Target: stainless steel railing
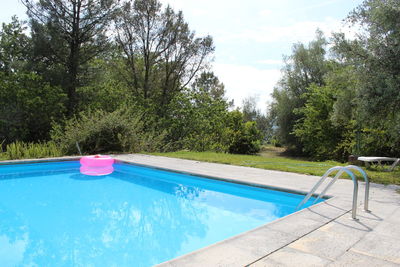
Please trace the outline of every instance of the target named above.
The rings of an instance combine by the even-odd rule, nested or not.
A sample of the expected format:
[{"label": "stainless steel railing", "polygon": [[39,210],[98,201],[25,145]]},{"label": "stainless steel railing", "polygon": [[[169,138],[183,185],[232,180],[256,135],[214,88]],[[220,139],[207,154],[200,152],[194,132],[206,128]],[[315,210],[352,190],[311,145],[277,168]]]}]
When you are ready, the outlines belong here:
[{"label": "stainless steel railing", "polygon": [[366,183],[365,189],[365,193],[364,210],[368,211],[369,187],[369,180],[367,175],[364,170],[357,166],[351,165],[345,167],[341,166],[336,166],[329,169],[326,172],[299,204],[296,208],[298,210],[314,195],[316,191],[321,185],[328,176],[333,172],[337,171],[336,175],[332,179],[313,202],[314,205],[319,199],[324,197],[326,193],[331,187],[340,177],[343,173],[347,173],[351,178],[353,182],[353,190],[352,213],[352,218],[356,220],[357,205],[358,189],[358,183],[357,179],[352,170],[356,170],[361,173]]}]

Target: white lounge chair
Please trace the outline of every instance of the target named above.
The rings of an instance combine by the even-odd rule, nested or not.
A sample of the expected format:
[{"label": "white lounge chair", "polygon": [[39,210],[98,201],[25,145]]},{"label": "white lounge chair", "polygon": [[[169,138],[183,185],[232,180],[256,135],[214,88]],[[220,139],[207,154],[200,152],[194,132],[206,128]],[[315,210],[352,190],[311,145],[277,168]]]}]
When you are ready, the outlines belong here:
[{"label": "white lounge chair", "polygon": [[357,159],[360,161],[366,162],[365,163],[367,167],[372,163],[378,163],[379,166],[383,167],[381,163],[382,162],[392,162],[394,163],[390,166],[389,171],[393,171],[396,166],[400,163],[400,158],[379,157],[378,157],[358,157]]}]

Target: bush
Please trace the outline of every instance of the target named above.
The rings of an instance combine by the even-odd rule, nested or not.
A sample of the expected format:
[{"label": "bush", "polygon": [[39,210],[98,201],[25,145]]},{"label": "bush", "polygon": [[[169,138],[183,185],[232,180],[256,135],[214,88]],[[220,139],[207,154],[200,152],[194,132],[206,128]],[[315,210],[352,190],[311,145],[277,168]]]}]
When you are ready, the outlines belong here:
[{"label": "bush", "polygon": [[62,156],[62,152],[60,148],[53,142],[41,143],[26,143],[18,141],[7,145],[6,150],[4,154],[6,159],[12,160],[15,159],[39,158],[50,157],[57,157]]},{"label": "bush", "polygon": [[225,134],[225,139],[227,142],[228,151],[226,152],[237,154],[254,154],[260,151],[261,147],[262,136],[261,132],[257,128],[256,122],[243,122],[243,114],[238,111],[234,111],[229,113],[229,123],[224,134]]},{"label": "bush", "polygon": [[223,131],[226,126],[227,110],[228,106],[225,100],[211,95],[204,89],[202,88],[195,91],[183,91],[173,99],[169,107],[169,112],[164,120],[164,128],[168,130],[168,138],[171,143],[171,150],[180,150],[182,149],[194,151],[212,151],[225,152],[227,149],[224,144]]},{"label": "bush", "polygon": [[162,150],[164,135],[150,129],[152,127],[145,126],[142,115],[137,114],[126,108],[122,108],[112,112],[108,112],[100,110],[83,112],[78,116],[66,121],[64,125],[57,124],[53,126],[51,133],[52,138],[63,150],[67,154],[77,154],[76,142],[80,146],[82,153],[88,154],[92,154],[110,152],[132,152],[149,151],[149,152]]},{"label": "bush", "polygon": [[65,110],[64,104],[66,97],[61,88],[52,86],[37,75],[32,73],[13,73],[9,75],[0,72],[0,140],[5,140],[6,144],[19,140],[20,141],[30,142],[40,140],[48,140],[52,121],[60,120]]}]

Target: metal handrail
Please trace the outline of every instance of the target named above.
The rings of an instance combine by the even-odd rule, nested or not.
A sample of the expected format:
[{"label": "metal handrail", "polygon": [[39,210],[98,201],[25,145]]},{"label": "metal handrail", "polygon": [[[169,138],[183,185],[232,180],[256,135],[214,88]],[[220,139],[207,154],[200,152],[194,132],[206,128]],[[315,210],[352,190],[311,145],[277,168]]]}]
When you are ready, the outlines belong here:
[{"label": "metal handrail", "polygon": [[[350,165],[346,167],[340,166],[336,166],[328,169],[318,182],[314,186],[301,202],[299,204],[296,208],[297,210],[301,208],[311,197],[326,178],[334,171],[338,171],[334,178],[330,182],[314,201],[313,204],[321,198],[323,197],[326,192],[337,180],[341,175],[345,172],[352,178],[354,186],[353,193],[352,214],[352,218],[356,220],[357,201],[358,191],[358,182],[354,174],[350,169],[356,169],[362,173],[367,182],[368,180],[367,176],[364,176],[365,172],[359,170],[357,166]],[[366,193],[367,191],[367,187],[369,191],[369,181],[366,187]],[[367,209],[368,207],[368,201],[367,203]]]},{"label": "metal handrail", "polygon": [[[349,165],[344,168],[351,170],[356,170],[362,175],[364,179],[366,184],[365,187],[364,208],[364,212],[365,211],[369,212],[368,208],[369,202],[369,185],[370,187],[369,179],[365,171],[361,168],[357,166],[353,165]],[[315,204],[319,199],[323,198],[328,189],[332,186],[343,172],[344,171],[339,171],[337,174],[328,185],[319,195],[314,201],[313,204]]]},{"label": "metal handrail", "polygon": [[361,168],[357,166],[353,165],[349,165],[345,168],[352,170],[350,169],[356,170],[363,176],[365,183],[365,188],[364,205],[364,211],[369,212],[369,194],[370,182],[368,176],[365,171]]},{"label": "metal handrail", "polygon": [[78,151],[81,156],[82,154],[82,153],[78,142],[76,140],[76,146]]}]

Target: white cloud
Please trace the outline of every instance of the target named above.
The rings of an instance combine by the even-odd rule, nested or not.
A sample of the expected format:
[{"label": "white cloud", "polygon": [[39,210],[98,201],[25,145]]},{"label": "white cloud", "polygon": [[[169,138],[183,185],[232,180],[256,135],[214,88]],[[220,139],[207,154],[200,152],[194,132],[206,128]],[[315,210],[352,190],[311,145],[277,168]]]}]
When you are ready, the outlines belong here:
[{"label": "white cloud", "polygon": [[283,63],[283,61],[281,60],[269,59],[265,59],[267,60],[261,60],[257,61],[257,63],[267,65],[282,65]]},{"label": "white cloud", "polygon": [[230,99],[234,99],[235,106],[241,106],[242,100],[249,96],[258,96],[258,108],[265,112],[267,102],[271,100],[270,94],[273,92],[273,89],[279,79],[281,74],[279,69],[274,69],[264,70],[253,67],[253,66],[244,65],[224,64],[218,63],[214,65],[214,71],[221,81],[225,84],[225,88],[227,92],[227,97]]},{"label": "white cloud", "polygon": [[299,9],[293,10],[293,13],[302,11],[316,9],[322,7],[323,7],[334,4],[338,4],[338,2],[348,1],[346,0],[329,0],[327,1],[319,1],[318,3],[305,6]]},{"label": "white cloud", "polygon": [[322,30],[328,38],[332,32],[342,30],[342,21],[328,17],[321,21],[300,21],[287,26],[266,26],[255,28],[242,30],[241,32],[234,34],[230,34],[228,33],[223,37],[224,41],[245,40],[260,43],[266,43],[287,42],[291,43],[300,42],[307,42],[311,40],[315,37],[315,33],[317,29]]},{"label": "white cloud", "polygon": [[260,11],[259,10],[259,14],[258,12],[259,16],[265,17],[263,16],[269,16],[273,14],[273,11],[269,9],[264,9]]}]

